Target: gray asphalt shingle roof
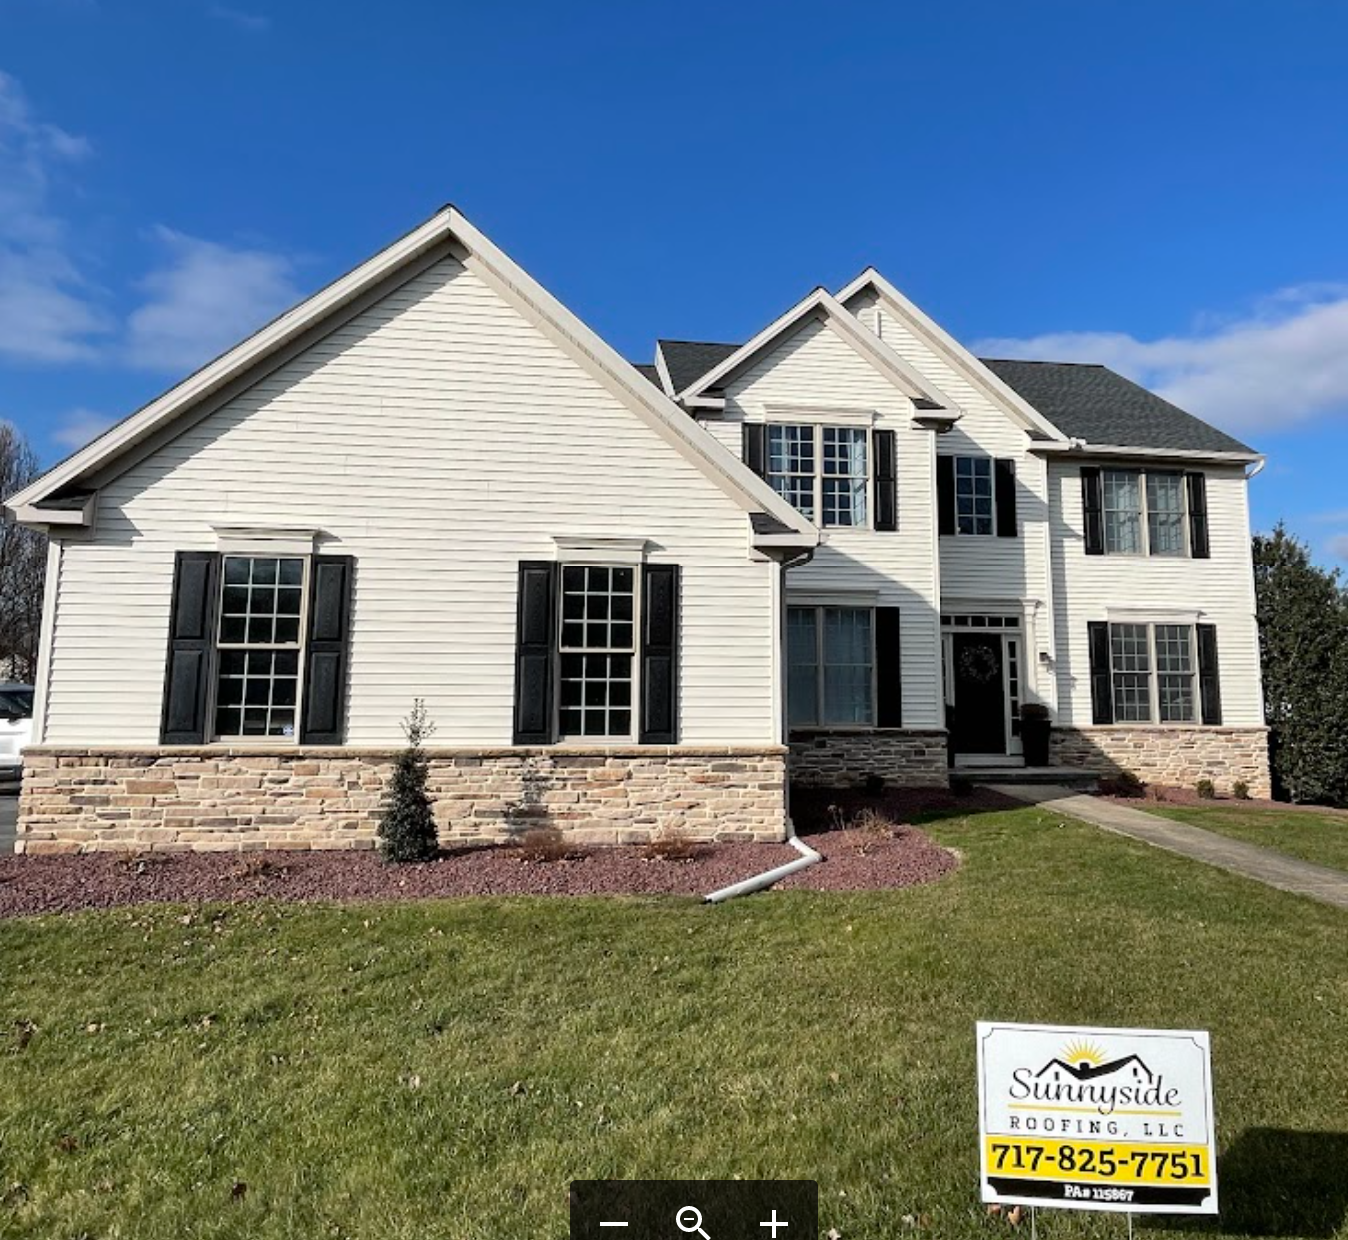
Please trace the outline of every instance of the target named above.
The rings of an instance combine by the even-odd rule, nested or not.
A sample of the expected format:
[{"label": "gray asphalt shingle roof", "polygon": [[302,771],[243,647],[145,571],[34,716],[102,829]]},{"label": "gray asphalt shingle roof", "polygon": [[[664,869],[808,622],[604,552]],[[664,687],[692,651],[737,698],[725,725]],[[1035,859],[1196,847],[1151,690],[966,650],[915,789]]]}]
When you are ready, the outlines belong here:
[{"label": "gray asphalt shingle roof", "polygon": [[994,359],[983,359],[983,363],[1067,436],[1095,444],[1210,452],[1251,452],[1255,450],[1103,365]]},{"label": "gray asphalt shingle roof", "polygon": [[657,341],[657,347],[662,351],[676,394],[707,373],[739,349],[741,345],[724,343],[666,340]]},{"label": "gray asphalt shingle roof", "polygon": [[[981,359],[992,371],[1067,436],[1102,445],[1201,452],[1251,452],[1255,450],[1103,365],[996,359]],[[677,393],[739,349],[739,344],[661,340],[659,344]]]}]

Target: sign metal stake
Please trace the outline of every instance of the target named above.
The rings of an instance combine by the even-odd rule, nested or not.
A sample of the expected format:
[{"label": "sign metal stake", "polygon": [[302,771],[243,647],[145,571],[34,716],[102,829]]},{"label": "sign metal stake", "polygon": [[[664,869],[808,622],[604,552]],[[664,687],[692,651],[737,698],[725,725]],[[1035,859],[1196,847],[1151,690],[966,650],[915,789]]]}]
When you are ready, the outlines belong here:
[{"label": "sign metal stake", "polygon": [[1037,1219],[1036,1206],[1030,1205],[1031,1231],[1031,1240],[1037,1240]]}]

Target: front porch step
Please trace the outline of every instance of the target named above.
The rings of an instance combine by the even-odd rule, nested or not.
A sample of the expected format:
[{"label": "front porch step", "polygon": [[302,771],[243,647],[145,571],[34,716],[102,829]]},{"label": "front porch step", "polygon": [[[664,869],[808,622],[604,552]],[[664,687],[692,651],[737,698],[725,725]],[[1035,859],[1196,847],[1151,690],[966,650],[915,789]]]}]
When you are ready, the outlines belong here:
[{"label": "front porch step", "polygon": [[974,785],[1010,784],[1029,785],[1057,785],[1069,787],[1077,791],[1094,791],[1098,782],[1098,776],[1091,771],[1067,767],[1030,767],[1018,766],[977,766],[969,767],[955,766],[950,773],[952,778],[959,777]]}]

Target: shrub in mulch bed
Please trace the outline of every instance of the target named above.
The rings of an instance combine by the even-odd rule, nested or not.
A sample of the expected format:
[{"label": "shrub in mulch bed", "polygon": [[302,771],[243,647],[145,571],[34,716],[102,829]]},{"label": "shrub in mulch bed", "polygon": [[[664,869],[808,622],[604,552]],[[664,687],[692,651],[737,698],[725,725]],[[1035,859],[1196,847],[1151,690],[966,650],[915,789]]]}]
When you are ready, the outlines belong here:
[{"label": "shrub in mulch bed", "polygon": [[966,793],[938,787],[881,789],[878,793],[860,789],[792,788],[790,805],[793,821],[801,834],[848,829],[859,816],[871,811],[896,824],[909,824],[924,817],[959,817],[971,814],[1024,807],[1022,803],[1000,795],[985,787],[972,785]]},{"label": "shrub in mulch bed", "polygon": [[[0,917],[152,903],[232,902],[250,900],[312,901],[515,895],[703,895],[796,858],[797,852],[786,844],[723,844],[700,846],[685,857],[661,858],[638,846],[581,850],[555,860],[526,860],[518,847],[479,848],[447,853],[428,863],[390,867],[371,852],[174,853],[133,856],[103,853],[67,856],[13,856],[0,858]],[[844,831],[806,838],[827,860],[792,877],[781,886],[834,891],[888,889],[932,881],[957,867],[955,858],[919,831],[907,828],[886,837],[875,831]]]}]

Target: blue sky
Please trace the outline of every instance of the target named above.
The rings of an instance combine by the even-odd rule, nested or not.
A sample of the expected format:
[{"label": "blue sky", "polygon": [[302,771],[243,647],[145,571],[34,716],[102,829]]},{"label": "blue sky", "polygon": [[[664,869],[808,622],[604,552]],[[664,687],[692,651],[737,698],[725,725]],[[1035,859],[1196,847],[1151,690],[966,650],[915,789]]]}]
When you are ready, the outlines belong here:
[{"label": "blue sky", "polygon": [[648,360],[655,335],[742,340],[818,283],[836,287],[871,262],[959,337],[1004,354],[1107,361],[1268,452],[1269,466],[1251,489],[1257,528],[1284,517],[1326,563],[1348,561],[1348,148],[1348,7],[1310,0],[875,3],[477,4],[287,0],[0,0],[0,414],[24,428],[50,462],[450,200],[592,325],[635,360]]}]

